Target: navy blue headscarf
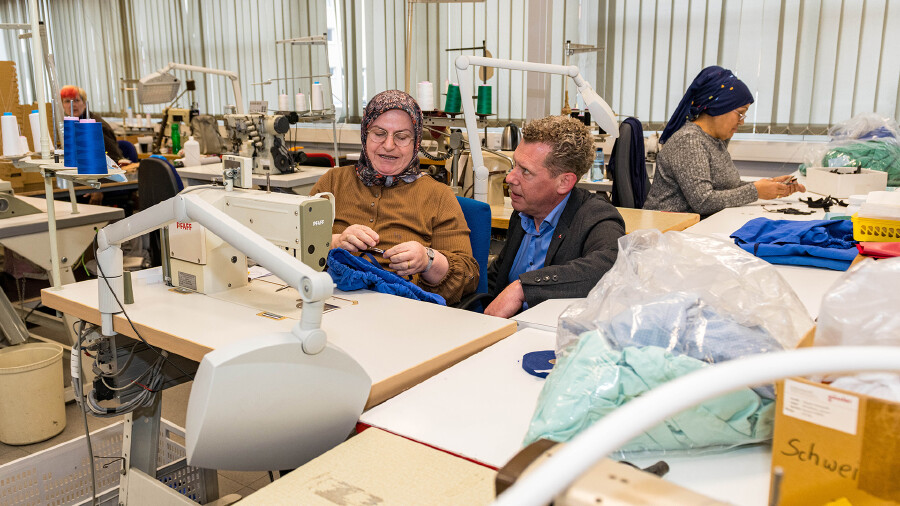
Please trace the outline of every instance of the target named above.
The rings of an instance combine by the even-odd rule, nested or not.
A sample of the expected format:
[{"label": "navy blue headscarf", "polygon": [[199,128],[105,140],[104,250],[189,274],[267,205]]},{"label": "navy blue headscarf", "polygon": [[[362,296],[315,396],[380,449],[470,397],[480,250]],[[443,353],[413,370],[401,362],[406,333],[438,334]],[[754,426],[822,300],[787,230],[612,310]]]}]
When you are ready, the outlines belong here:
[{"label": "navy blue headscarf", "polygon": [[711,66],[702,70],[692,82],[666,126],[660,138],[660,143],[664,143],[668,138],[682,127],[686,121],[696,119],[702,111],[712,116],[717,116],[754,102],[753,97],[748,87],[729,70],[718,66]]}]

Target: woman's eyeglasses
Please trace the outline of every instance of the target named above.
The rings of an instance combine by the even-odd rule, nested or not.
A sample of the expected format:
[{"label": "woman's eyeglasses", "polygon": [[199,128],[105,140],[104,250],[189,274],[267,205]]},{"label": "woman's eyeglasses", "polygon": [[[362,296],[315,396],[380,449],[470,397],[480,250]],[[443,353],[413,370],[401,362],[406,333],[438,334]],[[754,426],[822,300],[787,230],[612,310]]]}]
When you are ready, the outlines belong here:
[{"label": "woman's eyeglasses", "polygon": [[392,136],[394,144],[400,147],[407,147],[413,142],[414,137],[409,131],[399,131],[392,134],[380,128],[375,128],[367,130],[367,139],[377,144],[381,144],[387,141],[388,136]]},{"label": "woman's eyeglasses", "polygon": [[738,115],[739,121],[743,121],[747,118],[747,114],[745,113],[738,113]]}]

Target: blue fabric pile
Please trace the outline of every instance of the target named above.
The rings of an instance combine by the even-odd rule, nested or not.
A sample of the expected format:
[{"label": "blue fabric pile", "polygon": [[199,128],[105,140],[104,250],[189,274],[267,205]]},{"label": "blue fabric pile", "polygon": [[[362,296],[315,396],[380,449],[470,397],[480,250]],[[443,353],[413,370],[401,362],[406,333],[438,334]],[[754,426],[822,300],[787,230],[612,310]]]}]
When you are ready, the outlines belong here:
[{"label": "blue fabric pile", "polygon": [[339,290],[348,291],[366,289],[388,294],[396,295],[412,299],[446,305],[445,299],[439,295],[426,291],[409,281],[393,273],[382,268],[373,257],[371,262],[365,259],[358,257],[343,249],[336,248],[329,251],[327,262],[328,271]]},{"label": "blue fabric pile", "polygon": [[737,245],[746,251],[773,264],[781,264],[811,266],[843,271],[847,270],[858,253],[853,236],[853,229],[851,220],[814,220],[808,221],[772,220],[765,218],[757,218],[749,221],[731,235]]}]

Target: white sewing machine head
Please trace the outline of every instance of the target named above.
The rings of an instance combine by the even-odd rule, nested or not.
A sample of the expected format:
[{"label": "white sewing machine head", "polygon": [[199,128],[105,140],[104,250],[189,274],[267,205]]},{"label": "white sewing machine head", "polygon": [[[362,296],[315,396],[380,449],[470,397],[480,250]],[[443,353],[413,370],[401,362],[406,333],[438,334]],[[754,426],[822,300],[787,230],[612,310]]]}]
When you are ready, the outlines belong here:
[{"label": "white sewing machine head", "polygon": [[[332,200],[319,195],[311,197],[289,194],[240,189],[226,192],[218,189],[196,191],[199,196],[231,217],[317,271],[323,270],[330,245],[334,213]],[[247,284],[247,257],[237,249],[211,233],[205,227],[193,222],[185,223],[177,222],[168,226],[169,247],[165,250],[173,285],[202,293],[215,293]]]}]

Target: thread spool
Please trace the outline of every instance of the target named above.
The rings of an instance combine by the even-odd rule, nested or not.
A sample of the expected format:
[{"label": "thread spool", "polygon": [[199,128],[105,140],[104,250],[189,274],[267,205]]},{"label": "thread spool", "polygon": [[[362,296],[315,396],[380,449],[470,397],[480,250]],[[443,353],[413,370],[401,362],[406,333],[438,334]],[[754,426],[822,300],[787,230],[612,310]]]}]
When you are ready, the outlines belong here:
[{"label": "thread spool", "polygon": [[75,117],[69,116],[64,118],[63,142],[64,150],[64,166],[70,168],[78,168],[77,155],[76,128],[75,126],[79,120]]},{"label": "thread spool", "polygon": [[33,110],[29,115],[29,119],[32,136],[33,151],[37,153],[40,149],[40,140],[41,136],[40,131],[39,110]]},{"label": "thread spool", "polygon": [[417,84],[417,100],[422,111],[432,111],[435,109],[434,94],[434,84],[428,81],[422,81]]},{"label": "thread spool", "polygon": [[20,138],[17,119],[11,112],[5,112],[0,119],[0,131],[2,131],[3,147],[3,156],[15,156],[21,154]]},{"label": "thread spool", "polygon": [[24,154],[29,152],[29,147],[27,137],[23,135],[19,135],[19,142],[20,150],[19,154]]},{"label": "thread spool", "polygon": [[324,109],[324,96],[323,89],[322,85],[318,82],[314,82],[312,86],[311,93],[311,107],[313,111],[320,111]]},{"label": "thread spool", "polygon": [[299,113],[305,113],[309,111],[309,108],[307,103],[307,99],[306,95],[301,92],[295,95],[295,111]]},{"label": "thread spool", "polygon": [[289,95],[285,94],[280,94],[278,100],[278,111],[283,112],[290,111],[290,99]]},{"label": "thread spool", "polygon": [[107,173],[106,161],[102,130],[102,125],[94,120],[90,119],[85,119],[75,123],[75,142],[78,146],[77,151],[78,174],[103,174]]},{"label": "thread spool", "polygon": [[477,115],[492,115],[492,97],[491,86],[487,85],[480,85],[478,89],[476,112]]},{"label": "thread spool", "polygon": [[461,111],[461,94],[459,86],[452,83],[448,85],[447,92],[447,96],[444,111],[449,114],[459,114]]}]

